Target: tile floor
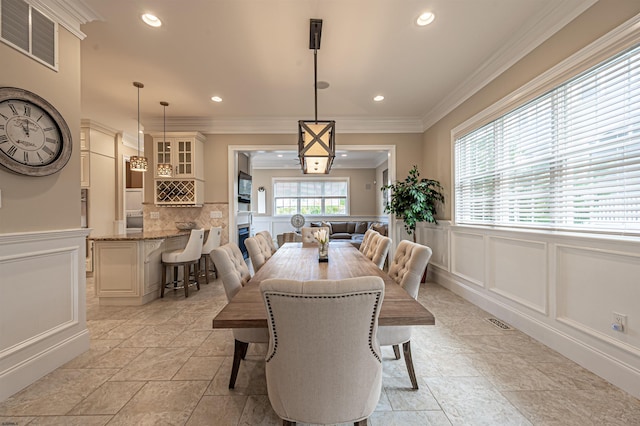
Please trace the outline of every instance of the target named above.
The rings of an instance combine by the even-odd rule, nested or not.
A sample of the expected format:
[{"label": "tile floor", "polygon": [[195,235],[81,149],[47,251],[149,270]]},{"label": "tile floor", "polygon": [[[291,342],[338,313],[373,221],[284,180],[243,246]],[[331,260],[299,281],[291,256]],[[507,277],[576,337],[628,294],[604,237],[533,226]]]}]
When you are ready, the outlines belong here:
[{"label": "tile floor", "polygon": [[[211,319],[226,303],[221,282],[215,281],[192,292],[187,300],[181,290],[141,307],[101,307],[93,295],[92,280],[87,279],[87,321],[91,336],[91,349],[0,404],[0,425],[278,425],[279,420],[269,405],[264,374],[264,345],[251,345],[246,361],[242,363],[235,390],[228,389],[234,341],[229,330],[211,330]],[[383,390],[377,409],[368,421],[372,426],[410,425],[640,425],[640,401],[516,330],[502,331],[486,321],[488,314],[438,285],[430,283],[421,287],[419,300],[436,315],[437,325],[414,328],[412,350],[420,389],[412,392],[403,360],[394,361],[391,348],[383,348]]]}]

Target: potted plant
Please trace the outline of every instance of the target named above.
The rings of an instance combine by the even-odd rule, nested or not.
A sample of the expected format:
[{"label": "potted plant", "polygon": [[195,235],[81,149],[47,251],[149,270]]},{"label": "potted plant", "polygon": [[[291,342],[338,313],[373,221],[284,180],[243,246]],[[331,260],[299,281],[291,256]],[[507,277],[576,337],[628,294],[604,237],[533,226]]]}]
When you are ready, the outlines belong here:
[{"label": "potted plant", "polygon": [[444,189],[438,181],[423,178],[419,178],[420,175],[415,164],[404,181],[399,181],[394,184],[387,185],[382,187],[382,191],[391,190],[390,201],[385,207],[384,212],[395,214],[398,219],[402,219],[404,223],[404,227],[409,235],[413,235],[413,241],[416,242],[416,237],[415,233],[416,227],[419,222],[437,223],[435,216],[438,203],[444,203],[444,195],[440,192]]}]

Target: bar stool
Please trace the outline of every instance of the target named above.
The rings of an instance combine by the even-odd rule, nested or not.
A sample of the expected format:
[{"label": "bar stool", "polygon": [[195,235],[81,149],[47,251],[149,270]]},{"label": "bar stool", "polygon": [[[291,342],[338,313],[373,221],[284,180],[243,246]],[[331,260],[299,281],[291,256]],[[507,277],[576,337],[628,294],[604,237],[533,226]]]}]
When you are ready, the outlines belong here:
[{"label": "bar stool", "polygon": [[[192,264],[194,268],[195,285],[199,291],[200,287],[198,279],[199,273],[199,264],[202,252],[204,229],[192,229],[187,244],[183,250],[176,250],[162,253],[162,261],[163,267],[162,271],[161,292],[161,298],[164,297],[165,286],[174,283],[174,289],[177,289],[178,275],[178,270],[179,266],[183,266],[183,285],[185,293],[185,297],[188,297],[188,290],[190,283],[190,268]],[[173,267],[173,279],[171,283],[167,283],[167,268]]]},{"label": "bar stool", "polygon": [[202,247],[201,260],[204,260],[204,274],[207,285],[209,282],[209,273],[211,270],[212,265],[213,267],[213,272],[217,278],[217,271],[215,265],[212,260],[211,255],[212,250],[220,246],[221,234],[221,227],[211,227],[207,239]]}]

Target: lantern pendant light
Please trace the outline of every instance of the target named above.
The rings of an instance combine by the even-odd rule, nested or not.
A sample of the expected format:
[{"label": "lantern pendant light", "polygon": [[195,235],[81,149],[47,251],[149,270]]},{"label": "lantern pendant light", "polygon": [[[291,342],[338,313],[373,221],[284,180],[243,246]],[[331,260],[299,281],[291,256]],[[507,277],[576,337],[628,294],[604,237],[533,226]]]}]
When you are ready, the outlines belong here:
[{"label": "lantern pendant light", "polygon": [[143,172],[147,171],[148,165],[148,161],[146,157],[140,155],[140,89],[144,87],[143,83],[137,82],[133,82],[133,85],[137,88],[138,96],[137,114],[138,128],[137,137],[138,149],[137,156],[131,156],[129,162],[130,160],[130,170],[132,171]]},{"label": "lantern pendant light", "polygon": [[[157,177],[172,177],[172,165],[168,163],[157,163]],[[166,144],[167,139],[166,138],[166,107],[169,105],[168,102],[162,101],[160,103],[163,107],[163,132],[164,136],[163,140],[163,144]],[[166,150],[162,150],[165,152],[162,154],[158,153],[158,159],[160,162],[160,155],[162,155],[162,161],[166,161],[166,154],[167,156]]]},{"label": "lantern pendant light", "polygon": [[309,48],[314,50],[314,84],[315,106],[315,120],[299,120],[298,156],[304,174],[328,174],[332,165],[335,155],[335,121],[319,121],[317,111],[317,91],[318,87],[317,78],[317,51],[320,47],[322,24],[322,19],[310,19],[310,33]]}]

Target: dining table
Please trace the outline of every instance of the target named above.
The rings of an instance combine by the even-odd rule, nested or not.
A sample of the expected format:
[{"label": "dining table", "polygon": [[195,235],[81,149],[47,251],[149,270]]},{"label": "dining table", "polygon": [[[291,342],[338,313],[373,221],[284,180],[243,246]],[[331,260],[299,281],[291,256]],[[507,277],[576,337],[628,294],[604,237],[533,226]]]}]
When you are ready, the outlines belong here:
[{"label": "dining table", "polygon": [[380,269],[349,242],[330,241],[328,262],[320,262],[318,258],[318,245],[311,243],[284,243],[248,282],[213,319],[213,329],[236,328],[267,328],[267,314],[260,290],[260,283],[267,279],[276,278],[306,281],[311,280],[340,280],[348,278],[367,276],[377,276],[382,278],[385,284],[384,296],[379,315],[379,325],[384,326],[413,325],[435,325],[435,319],[432,313],[411,296],[384,271]]}]

